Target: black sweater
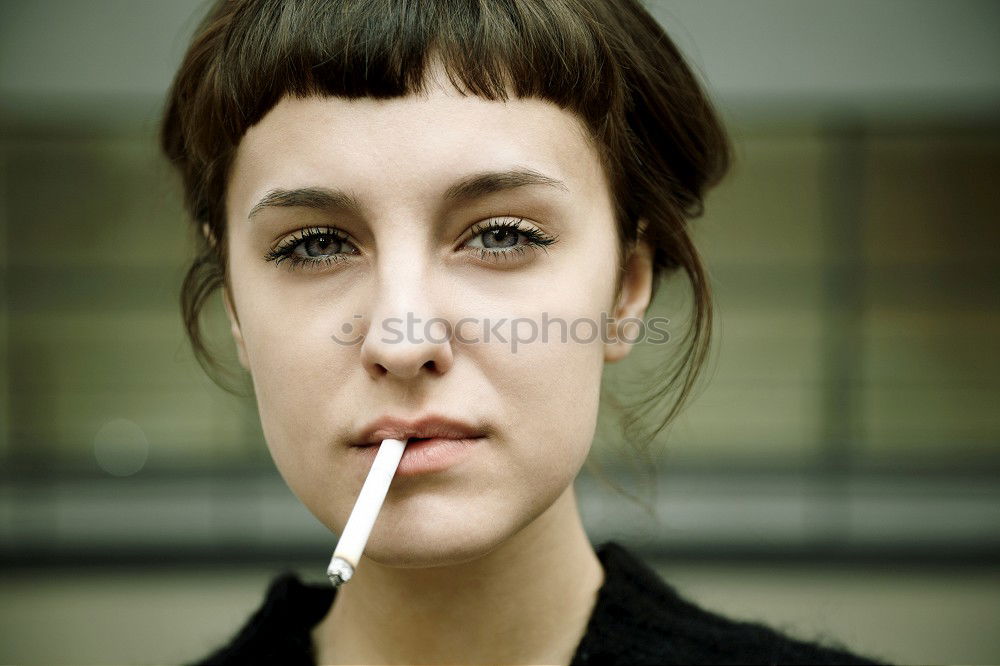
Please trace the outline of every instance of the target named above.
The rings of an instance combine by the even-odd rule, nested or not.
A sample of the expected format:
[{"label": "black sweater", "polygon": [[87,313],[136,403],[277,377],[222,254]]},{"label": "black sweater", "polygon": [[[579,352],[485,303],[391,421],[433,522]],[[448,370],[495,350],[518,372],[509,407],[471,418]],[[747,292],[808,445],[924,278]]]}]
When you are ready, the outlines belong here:
[{"label": "black sweater", "polygon": [[[707,611],[682,598],[649,567],[616,542],[608,542],[595,549],[606,575],[584,635],[574,654],[571,666],[602,666],[606,664],[780,664],[872,664],[880,663],[842,649],[796,640],[760,624],[735,621]],[[304,584],[294,573],[286,572],[273,579],[261,606],[230,642],[199,662],[196,666],[231,664],[280,664],[284,666],[315,666],[310,630],[327,614],[337,592],[329,585]]]}]

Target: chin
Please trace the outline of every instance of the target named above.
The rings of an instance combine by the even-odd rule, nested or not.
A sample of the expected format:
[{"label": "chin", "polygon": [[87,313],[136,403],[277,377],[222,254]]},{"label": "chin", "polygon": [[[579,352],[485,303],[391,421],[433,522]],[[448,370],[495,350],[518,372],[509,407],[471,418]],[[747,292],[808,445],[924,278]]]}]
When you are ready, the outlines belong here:
[{"label": "chin", "polygon": [[476,511],[474,507],[466,505],[462,511],[416,511],[408,517],[407,512],[383,511],[374,527],[364,552],[364,557],[385,566],[404,568],[420,568],[455,565],[474,560],[489,554],[513,535],[518,530],[518,522],[514,515],[501,515],[491,512]]},{"label": "chin", "polygon": [[442,534],[440,530],[429,530],[432,534],[415,538],[396,534],[383,537],[372,537],[369,541],[364,553],[364,557],[385,566],[399,568],[424,568],[456,565],[475,560],[487,555],[505,541],[508,535],[496,533],[471,533],[467,530],[462,532],[450,531]]}]

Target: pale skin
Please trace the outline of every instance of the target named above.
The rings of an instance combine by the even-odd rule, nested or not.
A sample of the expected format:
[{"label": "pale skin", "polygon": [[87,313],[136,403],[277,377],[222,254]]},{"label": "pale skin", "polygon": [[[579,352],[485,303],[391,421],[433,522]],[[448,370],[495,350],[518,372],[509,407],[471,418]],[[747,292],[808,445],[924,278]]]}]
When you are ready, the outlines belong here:
[{"label": "pale skin", "polygon": [[[377,325],[392,317],[440,318],[452,324],[462,318],[560,317],[565,320],[642,317],[648,307],[652,283],[651,249],[640,241],[622,266],[622,289],[615,294],[617,241],[608,186],[594,145],[575,115],[541,100],[490,101],[458,93],[434,66],[425,93],[396,99],[285,98],[242,138],[232,170],[226,197],[230,293],[224,299],[241,363],[251,373],[267,445],[285,481],[307,508],[334,533],[342,530],[367,471],[350,451],[351,434],[378,416],[440,413],[487,426],[490,434],[470,457],[443,471],[394,480],[353,579],[339,590],[335,604],[311,633],[318,663],[417,663],[568,664],[583,634],[605,575],[582,526],[572,483],[587,457],[594,436],[603,366],[626,358],[632,345],[624,341],[533,340],[512,351],[508,343],[418,338],[387,342]],[[557,241],[498,259],[482,257],[483,248],[500,251],[481,223],[512,219]],[[445,196],[452,186],[477,174],[514,169],[545,175],[551,184],[520,185],[458,201]],[[346,240],[297,246],[307,260],[334,253],[345,260],[292,268],[264,259],[265,253],[310,227],[340,231]],[[361,207],[353,210],[311,205],[258,206],[269,192],[323,187],[349,193]],[[348,324],[363,335],[359,344],[337,344],[330,339]]]}]

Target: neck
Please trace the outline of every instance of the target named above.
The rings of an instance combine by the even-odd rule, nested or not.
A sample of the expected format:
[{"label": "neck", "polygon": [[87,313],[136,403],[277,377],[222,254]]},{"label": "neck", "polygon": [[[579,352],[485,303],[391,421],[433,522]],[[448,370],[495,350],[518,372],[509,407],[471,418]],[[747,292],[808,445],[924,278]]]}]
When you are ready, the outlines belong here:
[{"label": "neck", "polygon": [[318,663],[529,663],[568,664],[585,630],[605,574],[582,526],[572,483],[548,510],[493,551],[477,559],[453,565],[424,568],[392,568],[365,559],[350,582],[339,589],[330,611],[312,632]]}]

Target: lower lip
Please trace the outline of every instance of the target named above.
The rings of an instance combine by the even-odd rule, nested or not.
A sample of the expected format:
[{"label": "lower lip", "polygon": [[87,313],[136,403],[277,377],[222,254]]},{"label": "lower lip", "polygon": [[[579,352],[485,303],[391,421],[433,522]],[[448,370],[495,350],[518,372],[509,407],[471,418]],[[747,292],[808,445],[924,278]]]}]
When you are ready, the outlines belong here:
[{"label": "lower lip", "polygon": [[[486,439],[482,437],[464,439],[435,438],[408,441],[394,476],[410,476],[443,471],[457,464],[471,453],[476,444],[480,444]],[[353,447],[354,451],[365,458],[370,468],[379,449],[379,445]]]}]

